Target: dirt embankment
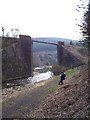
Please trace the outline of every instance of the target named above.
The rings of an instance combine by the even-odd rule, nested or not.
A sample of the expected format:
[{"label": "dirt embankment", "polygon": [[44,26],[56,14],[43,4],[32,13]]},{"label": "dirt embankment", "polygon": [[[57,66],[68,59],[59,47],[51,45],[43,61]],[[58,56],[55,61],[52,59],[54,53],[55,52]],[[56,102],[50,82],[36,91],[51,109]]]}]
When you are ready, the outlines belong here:
[{"label": "dirt embankment", "polygon": [[68,45],[63,47],[65,48],[65,49],[70,52],[76,57],[78,58],[76,59],[79,59],[83,64],[87,64],[88,62],[88,49],[86,48],[75,45]]},{"label": "dirt embankment", "polygon": [[41,118],[87,118],[88,116],[88,110],[89,106],[88,101],[88,68],[85,66],[81,68],[81,71],[71,78],[66,81],[64,85],[59,87],[57,91],[49,95],[46,100],[42,102],[43,103],[39,106],[40,107],[36,109],[32,115],[32,117]]}]

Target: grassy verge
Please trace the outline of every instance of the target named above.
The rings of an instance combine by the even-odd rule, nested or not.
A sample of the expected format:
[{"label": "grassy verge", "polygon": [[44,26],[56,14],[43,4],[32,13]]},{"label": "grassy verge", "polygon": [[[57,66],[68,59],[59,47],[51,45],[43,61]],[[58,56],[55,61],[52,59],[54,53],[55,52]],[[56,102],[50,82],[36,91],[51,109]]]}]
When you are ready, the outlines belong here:
[{"label": "grassy verge", "polygon": [[67,70],[66,73],[67,78],[68,77],[72,77],[74,75],[79,71],[79,67],[75,67],[75,68]]},{"label": "grassy verge", "polygon": [[[50,84],[52,85],[47,84],[49,85],[49,87],[48,93],[51,93],[57,90],[58,88],[58,83],[60,78],[59,74],[58,76],[54,76],[52,79],[52,82]],[[76,74],[79,70],[79,67],[75,67],[75,68],[67,70],[66,72],[66,76],[67,78],[71,77]]]}]

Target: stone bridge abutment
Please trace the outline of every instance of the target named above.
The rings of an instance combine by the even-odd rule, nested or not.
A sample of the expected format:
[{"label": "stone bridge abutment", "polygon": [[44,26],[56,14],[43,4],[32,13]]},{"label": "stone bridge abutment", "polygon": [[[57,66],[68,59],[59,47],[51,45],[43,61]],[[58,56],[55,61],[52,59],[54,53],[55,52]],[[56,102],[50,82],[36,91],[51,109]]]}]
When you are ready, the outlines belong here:
[{"label": "stone bridge abutment", "polygon": [[72,55],[63,48],[64,44],[64,42],[60,42],[60,40],[57,44],[55,43],[51,43],[40,41],[36,41],[32,40],[30,36],[20,35],[19,38],[2,37],[2,82],[7,81],[18,79],[24,78],[28,77],[33,76],[32,65],[32,60],[33,56],[32,55],[33,53],[32,48],[33,42],[39,42],[48,44],[57,45],[57,55],[58,63],[59,65],[63,65],[67,66],[72,65],[74,64],[76,59],[74,59],[73,55]]}]

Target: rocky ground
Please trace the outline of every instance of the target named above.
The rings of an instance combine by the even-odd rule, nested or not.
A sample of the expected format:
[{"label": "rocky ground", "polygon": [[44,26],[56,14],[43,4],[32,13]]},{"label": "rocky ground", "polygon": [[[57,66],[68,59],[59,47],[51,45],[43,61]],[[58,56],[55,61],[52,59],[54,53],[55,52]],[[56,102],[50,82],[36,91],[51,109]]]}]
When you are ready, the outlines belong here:
[{"label": "rocky ground", "polygon": [[15,99],[16,98],[20,95],[22,95],[26,93],[27,91],[31,91],[38,87],[43,86],[46,82],[47,81],[42,81],[37,83],[31,84],[27,84],[18,86],[10,87],[11,88],[6,88],[2,89],[2,100],[5,101],[10,99],[13,98]]}]

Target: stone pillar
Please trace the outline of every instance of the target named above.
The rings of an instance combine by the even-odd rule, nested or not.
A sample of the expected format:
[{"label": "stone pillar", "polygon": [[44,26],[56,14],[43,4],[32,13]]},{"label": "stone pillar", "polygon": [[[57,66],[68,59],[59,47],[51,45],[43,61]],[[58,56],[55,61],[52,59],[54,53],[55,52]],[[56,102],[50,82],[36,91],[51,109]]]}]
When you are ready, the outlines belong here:
[{"label": "stone pillar", "polygon": [[3,98],[2,97],[2,37],[0,37],[0,119],[2,119],[2,102],[1,102]]},{"label": "stone pillar", "polygon": [[27,65],[28,71],[27,70],[28,73],[27,74],[31,76],[29,77],[33,76],[32,67],[32,41],[30,36],[21,35],[19,36],[20,38],[20,42],[22,51],[24,55],[24,60]]},{"label": "stone pillar", "polygon": [[63,49],[62,45],[64,45],[64,42],[59,41],[57,47],[57,55],[58,63],[59,65],[63,63]]}]

